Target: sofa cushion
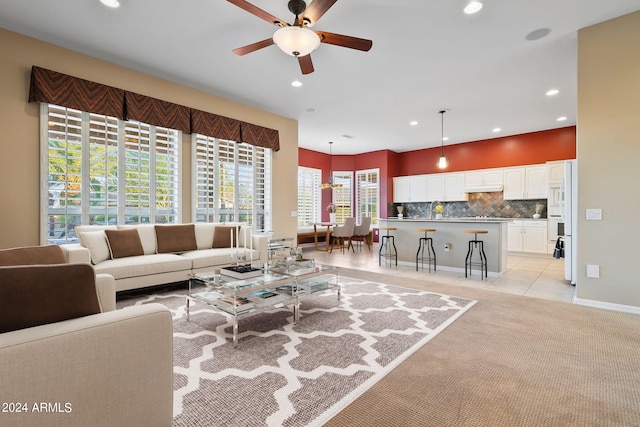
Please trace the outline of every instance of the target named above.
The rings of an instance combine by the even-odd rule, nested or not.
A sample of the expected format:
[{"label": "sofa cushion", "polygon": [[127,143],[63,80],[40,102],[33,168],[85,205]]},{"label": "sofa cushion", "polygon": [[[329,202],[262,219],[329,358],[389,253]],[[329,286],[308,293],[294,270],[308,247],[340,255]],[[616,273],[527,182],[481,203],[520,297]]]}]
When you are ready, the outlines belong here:
[{"label": "sofa cushion", "polygon": [[215,223],[209,223],[199,222],[194,224],[195,228],[195,232],[197,245],[197,249],[210,249],[213,241],[214,229],[216,225]]},{"label": "sofa cushion", "polygon": [[241,226],[227,226],[215,225],[213,240],[211,248],[227,248],[239,246],[239,242],[237,242],[240,232]]},{"label": "sofa cushion", "polygon": [[[225,266],[231,264],[231,257],[236,254],[237,249],[233,248],[217,248],[215,249],[209,249],[186,252],[180,255],[181,257],[188,258],[192,263],[192,267],[195,271],[197,269],[210,268],[214,270],[222,266]],[[253,259],[257,259],[259,255],[259,251],[255,250],[253,252]],[[247,250],[247,258],[251,257],[248,248]]]},{"label": "sofa cushion", "polygon": [[99,313],[100,309],[95,283],[95,274],[93,268],[87,264],[57,264],[55,265],[39,265],[0,267],[0,333],[46,324]]},{"label": "sofa cushion", "polygon": [[121,230],[105,230],[112,260],[113,259],[122,258],[132,256],[144,255],[144,252],[140,237],[137,229],[125,229]]},{"label": "sofa cushion", "polygon": [[110,259],[110,253],[105,230],[98,230],[94,231],[90,231],[76,232],[82,245],[88,249],[91,257],[92,264],[98,264],[109,259]]},{"label": "sofa cushion", "polygon": [[157,253],[156,243],[156,239],[155,224],[137,224],[135,225],[118,225],[118,230],[135,229],[138,231],[139,237],[141,241],[144,252],[144,254],[153,254]]},{"label": "sofa cushion", "polygon": [[158,274],[163,273],[181,271],[190,271],[192,264],[191,260],[176,254],[154,254],[152,255],[142,255],[110,260],[105,261],[95,266],[96,273],[103,273],[112,275],[116,280],[120,279]]},{"label": "sofa cushion", "polygon": [[65,264],[66,262],[63,251],[58,245],[48,245],[44,246],[40,246],[22,247],[3,250],[0,250],[0,266],[30,265],[41,264]]},{"label": "sofa cushion", "polygon": [[194,224],[185,224],[181,225],[156,225],[155,228],[156,232],[157,250],[158,253],[179,253],[198,249],[197,248]]}]

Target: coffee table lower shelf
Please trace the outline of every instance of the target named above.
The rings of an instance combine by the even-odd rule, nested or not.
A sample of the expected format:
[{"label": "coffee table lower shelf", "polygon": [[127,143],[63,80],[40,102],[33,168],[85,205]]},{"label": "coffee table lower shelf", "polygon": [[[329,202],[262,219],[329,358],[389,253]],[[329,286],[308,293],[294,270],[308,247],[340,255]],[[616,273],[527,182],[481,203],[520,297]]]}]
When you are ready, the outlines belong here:
[{"label": "coffee table lower shelf", "polygon": [[[291,275],[283,274],[278,280],[271,277],[267,280],[263,280],[259,277],[254,279],[228,281],[228,278],[222,278],[218,275],[212,274],[193,275],[189,282],[189,294],[186,298],[187,321],[190,321],[190,307],[192,303],[199,303],[204,304],[225,316],[233,319],[233,343],[234,349],[238,344],[238,320],[242,317],[277,308],[292,306],[294,324],[298,324],[300,317],[300,299],[321,292],[337,290],[337,300],[340,301],[341,289],[339,283],[339,276],[335,273],[327,273],[330,269],[319,267],[312,272],[304,274],[299,272]],[[205,285],[202,289],[195,293],[195,282],[200,282]],[[333,280],[323,278],[323,276],[332,276]],[[223,303],[228,300],[228,304]],[[234,304],[235,299],[238,303]]]}]

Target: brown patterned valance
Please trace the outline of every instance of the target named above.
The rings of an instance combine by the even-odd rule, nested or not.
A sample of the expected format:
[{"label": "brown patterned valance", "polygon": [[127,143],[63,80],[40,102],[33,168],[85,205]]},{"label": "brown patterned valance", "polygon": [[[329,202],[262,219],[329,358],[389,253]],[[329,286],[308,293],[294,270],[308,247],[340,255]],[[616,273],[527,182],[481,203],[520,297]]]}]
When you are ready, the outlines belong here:
[{"label": "brown patterned valance", "polygon": [[127,91],[125,94],[125,119],[130,120],[134,120],[153,125],[180,130],[187,133],[191,133],[190,126],[190,109],[187,107]]},{"label": "brown patterned valance", "polygon": [[275,151],[279,151],[279,131],[248,123],[242,122],[241,125],[241,137],[240,141],[253,145],[272,149]]},{"label": "brown patterned valance", "polygon": [[237,120],[199,110],[191,109],[191,132],[232,141],[240,141],[241,137],[240,126],[241,126],[241,122]]},{"label": "brown patterned valance", "polygon": [[123,119],[124,97],[124,90],[81,79],[38,67],[33,66],[31,76],[29,102],[44,102],[59,105],[78,110],[111,116]]},{"label": "brown patterned valance", "polygon": [[42,102],[54,104],[87,112],[106,115],[126,120],[137,120],[148,124],[180,130],[187,133],[197,133],[217,138],[246,143],[279,151],[279,131],[183,106],[143,95],[104,85],[34,66],[32,68],[29,102]]}]

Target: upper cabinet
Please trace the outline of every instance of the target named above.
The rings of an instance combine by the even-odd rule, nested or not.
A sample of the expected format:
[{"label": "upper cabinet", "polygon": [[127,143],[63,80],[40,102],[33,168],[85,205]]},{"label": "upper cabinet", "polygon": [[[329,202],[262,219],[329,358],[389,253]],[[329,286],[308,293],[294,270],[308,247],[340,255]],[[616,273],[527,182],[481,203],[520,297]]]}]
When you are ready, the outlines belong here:
[{"label": "upper cabinet", "polygon": [[500,188],[504,185],[503,168],[495,168],[493,169],[489,169],[470,171],[464,172],[464,187],[473,191],[480,190],[483,188]]},{"label": "upper cabinet", "polygon": [[444,174],[444,197],[440,200],[447,201],[463,201],[468,200],[468,197],[464,190],[465,184],[465,178],[464,173],[460,172],[460,173],[453,172]]},{"label": "upper cabinet", "polygon": [[564,176],[565,161],[555,161],[553,162],[547,162],[548,182],[549,187],[560,187]]},{"label": "upper cabinet", "polygon": [[427,175],[415,175],[413,176],[405,176],[393,178],[393,199],[394,203],[419,202],[427,202]]},{"label": "upper cabinet", "polygon": [[445,196],[444,189],[444,174],[428,174],[427,177],[427,201],[431,202],[434,201],[444,201]]},{"label": "upper cabinet", "polygon": [[504,168],[504,200],[510,200],[537,199],[543,199],[547,198],[547,165],[536,165],[532,166]]}]

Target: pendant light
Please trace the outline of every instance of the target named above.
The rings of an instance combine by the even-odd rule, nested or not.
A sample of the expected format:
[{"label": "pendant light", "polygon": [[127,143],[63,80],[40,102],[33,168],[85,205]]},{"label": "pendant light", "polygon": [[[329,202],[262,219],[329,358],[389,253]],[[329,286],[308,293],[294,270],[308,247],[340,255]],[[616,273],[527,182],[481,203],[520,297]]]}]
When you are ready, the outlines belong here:
[{"label": "pendant light", "polygon": [[443,169],[447,168],[449,164],[449,159],[444,154],[444,114],[447,110],[442,110],[438,112],[441,114],[441,155],[439,159],[438,158],[437,166],[438,168]]},{"label": "pendant light", "polygon": [[337,188],[341,188],[343,184],[334,184],[333,182],[332,169],[332,146],[333,142],[331,141],[329,142],[330,148],[330,171],[328,181],[329,182],[321,184],[320,188],[323,189],[331,188],[332,189]]}]

